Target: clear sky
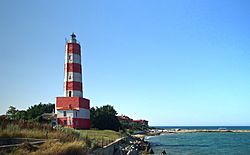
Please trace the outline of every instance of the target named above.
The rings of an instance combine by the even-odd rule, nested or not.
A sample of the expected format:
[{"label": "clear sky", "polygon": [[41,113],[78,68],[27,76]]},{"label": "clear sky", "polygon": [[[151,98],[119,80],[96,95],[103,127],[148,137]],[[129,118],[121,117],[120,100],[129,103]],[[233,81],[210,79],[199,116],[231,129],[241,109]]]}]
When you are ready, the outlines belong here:
[{"label": "clear sky", "polygon": [[65,38],[73,32],[77,34],[77,39],[81,42],[84,80],[84,96],[91,99],[91,106],[99,106],[107,104],[113,105],[119,114],[124,114],[136,119],[147,119],[151,125],[250,125],[250,10],[250,1],[246,0],[130,0],[87,0],[76,1],[48,0],[35,1],[29,0],[2,0],[0,7],[0,103],[0,114],[4,114],[10,105],[23,109],[40,102],[48,102],[55,103],[55,97],[63,95],[63,74]]}]

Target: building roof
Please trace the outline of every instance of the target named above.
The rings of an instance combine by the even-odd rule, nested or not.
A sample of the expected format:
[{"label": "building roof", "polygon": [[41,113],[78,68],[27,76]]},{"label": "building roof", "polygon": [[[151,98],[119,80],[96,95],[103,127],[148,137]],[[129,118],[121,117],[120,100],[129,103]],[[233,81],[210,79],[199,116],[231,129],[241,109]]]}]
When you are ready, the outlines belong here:
[{"label": "building roof", "polygon": [[143,119],[138,120],[134,120],[129,117],[125,115],[119,115],[121,116],[117,116],[119,120],[123,120],[136,123],[144,123],[149,121],[146,120],[141,120]]},{"label": "building roof", "polygon": [[149,122],[146,120],[133,120],[133,122],[140,123]]},{"label": "building roof", "polygon": [[56,114],[54,113],[45,113],[41,115],[43,119],[49,120],[56,119]]},{"label": "building roof", "polygon": [[126,120],[130,121],[134,120],[129,117],[125,115],[120,115],[122,116],[118,116],[118,119],[122,120]]}]

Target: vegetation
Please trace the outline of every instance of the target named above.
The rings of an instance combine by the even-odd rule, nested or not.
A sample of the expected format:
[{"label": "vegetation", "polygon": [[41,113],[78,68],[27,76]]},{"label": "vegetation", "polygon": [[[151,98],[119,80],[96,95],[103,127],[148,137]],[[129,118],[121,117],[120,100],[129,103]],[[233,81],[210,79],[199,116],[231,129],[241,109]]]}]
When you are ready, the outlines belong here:
[{"label": "vegetation", "polygon": [[29,120],[32,119],[38,119],[39,121],[39,116],[40,118],[42,114],[47,113],[52,113],[54,108],[55,108],[55,104],[47,103],[49,104],[44,104],[40,103],[40,104],[29,107],[27,111],[27,117]]},{"label": "vegetation", "polygon": [[107,143],[107,142],[109,143],[117,139],[122,137],[122,134],[121,133],[110,130],[78,130],[79,133],[82,138],[86,137],[92,140],[99,142]]},{"label": "vegetation", "polygon": [[7,112],[6,113],[7,118],[11,119],[12,120],[34,120],[39,122],[43,122],[42,117],[41,115],[45,113],[52,113],[55,106],[55,105],[50,103],[46,104],[38,103],[40,104],[29,107],[27,111],[25,110],[17,110],[14,106],[10,106]]},{"label": "vegetation", "polygon": [[7,118],[2,117],[1,119],[0,117],[0,137],[11,138],[15,137],[24,138],[28,138],[49,139],[58,139],[62,142],[80,140],[78,139],[84,140],[88,139],[97,141],[102,140],[114,141],[116,139],[121,137],[122,135],[118,132],[113,131],[109,130],[77,130],[69,128],[57,127],[59,128],[53,129],[50,125],[46,124],[43,124],[36,122],[22,120],[18,121],[10,120]]},{"label": "vegetation", "polygon": [[39,146],[35,145],[31,145],[30,143],[24,143],[21,145],[15,148],[13,148],[10,150],[2,149],[0,150],[0,154],[4,154],[17,155],[15,154],[22,155],[28,155],[26,154],[35,155],[52,155],[56,154],[65,155],[70,155],[81,154],[86,155],[84,154],[89,154],[90,151],[86,146],[85,142],[81,141],[67,142],[63,143],[59,141],[56,141],[50,140]]},{"label": "vegetation", "polygon": [[35,147],[26,143],[25,143],[19,147],[18,147],[11,152],[10,154],[21,154],[42,155],[49,155],[58,154],[62,155],[75,154],[87,154],[88,150],[86,146],[86,143],[82,141],[78,141],[68,142],[63,143],[59,141],[56,141],[50,140],[48,141],[40,146],[41,147]]},{"label": "vegetation", "polygon": [[90,151],[97,148],[108,144],[113,141],[122,136],[120,133],[114,131],[106,130],[77,130],[69,128],[60,128],[54,129],[48,125],[30,121],[23,121],[25,120],[17,121],[11,120],[2,117],[0,120],[1,124],[0,133],[0,138],[30,138],[47,139],[47,142],[39,146],[35,146],[28,144],[24,144],[8,152],[4,152],[3,154],[9,153],[12,154],[53,154],[57,151],[57,154],[86,154],[86,152]]},{"label": "vegetation", "polygon": [[57,127],[56,129],[52,128],[50,124],[41,119],[42,114],[47,113],[52,113],[55,105],[50,103],[46,104],[38,103],[40,104],[32,106],[25,110],[17,110],[14,106],[10,106],[8,110],[5,115],[0,116],[0,138],[29,138],[46,139],[47,141],[43,144],[39,146],[37,145],[32,145],[28,143],[25,143],[20,146],[6,152],[0,152],[0,154],[7,154],[5,153],[14,154],[54,154],[55,152],[58,154],[85,154],[90,151],[99,147],[102,147],[123,136],[118,132],[121,127],[120,123],[117,117],[117,113],[113,106],[107,105],[100,107],[91,108],[91,124],[94,129],[90,130],[77,130],[69,128]]},{"label": "vegetation", "polygon": [[117,115],[117,113],[113,106],[109,105],[106,105],[99,108],[100,107],[92,107],[90,110],[91,117],[90,115],[91,120],[91,124],[92,128],[96,128],[102,130],[110,130],[119,131],[119,130],[121,126],[119,121],[116,115]]},{"label": "vegetation", "polygon": [[14,123],[9,123],[1,128],[0,131],[0,137],[7,138],[28,138],[47,139],[58,139],[63,142],[69,141],[73,141],[79,138],[79,133],[77,134],[70,130],[68,131],[67,129],[63,130],[56,130],[47,125],[40,124],[40,125],[37,124],[33,122],[29,122],[21,121],[22,122]]},{"label": "vegetation", "polygon": [[[90,110],[91,127],[94,128],[102,130],[111,130],[118,131],[121,127],[121,125],[117,117],[117,113],[113,106],[109,105],[104,105],[106,106],[96,107],[92,107]],[[14,107],[15,106],[10,106],[7,112],[6,113],[7,118],[11,120],[30,120],[42,123],[42,122],[46,122],[46,121],[42,119],[42,114],[47,113],[52,113],[55,106],[55,105],[50,103],[46,104],[39,103],[38,105],[35,105],[28,108],[28,110],[19,110]]]},{"label": "vegetation", "polygon": [[55,151],[58,154],[64,155],[73,154],[86,154],[87,151],[86,144],[84,141],[78,141],[62,143],[58,142],[54,143],[53,141],[50,141],[42,145],[39,151],[34,152],[34,154],[40,155],[41,154],[55,154]]}]

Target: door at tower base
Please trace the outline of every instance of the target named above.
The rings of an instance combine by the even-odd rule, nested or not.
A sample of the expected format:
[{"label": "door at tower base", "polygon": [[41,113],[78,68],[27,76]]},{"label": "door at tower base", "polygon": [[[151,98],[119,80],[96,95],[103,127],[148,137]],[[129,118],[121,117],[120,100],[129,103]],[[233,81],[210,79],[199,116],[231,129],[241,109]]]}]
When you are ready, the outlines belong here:
[{"label": "door at tower base", "polygon": [[90,101],[88,99],[80,97],[57,97],[56,100],[57,120],[58,124],[60,125],[78,129],[90,129],[90,114],[89,105]]}]

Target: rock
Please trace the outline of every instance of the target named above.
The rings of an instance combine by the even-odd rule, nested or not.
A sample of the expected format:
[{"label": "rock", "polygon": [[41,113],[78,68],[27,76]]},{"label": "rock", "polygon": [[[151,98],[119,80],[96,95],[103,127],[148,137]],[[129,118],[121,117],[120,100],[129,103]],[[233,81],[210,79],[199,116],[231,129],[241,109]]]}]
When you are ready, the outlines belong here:
[{"label": "rock", "polygon": [[161,155],[166,154],[167,154],[165,150],[164,149],[161,153]]},{"label": "rock", "polygon": [[154,152],[152,148],[150,148],[148,152],[150,153],[148,154],[154,154]]},{"label": "rock", "polygon": [[149,152],[150,147],[151,148],[149,144],[146,146],[146,152]]}]

